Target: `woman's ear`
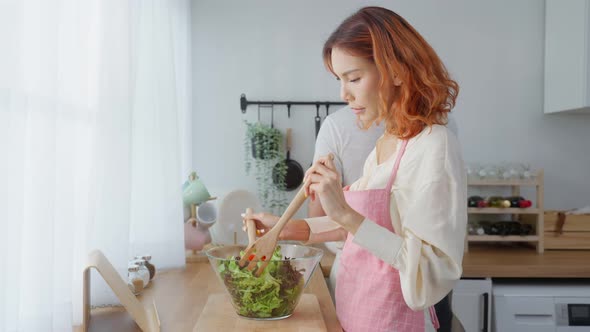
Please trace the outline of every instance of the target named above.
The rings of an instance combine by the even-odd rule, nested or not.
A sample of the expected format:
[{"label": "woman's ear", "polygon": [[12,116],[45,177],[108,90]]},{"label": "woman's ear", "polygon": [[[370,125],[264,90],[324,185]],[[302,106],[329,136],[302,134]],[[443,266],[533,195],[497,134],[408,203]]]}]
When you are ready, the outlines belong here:
[{"label": "woman's ear", "polygon": [[396,86],[400,86],[402,85],[402,81],[401,80],[397,74],[394,74],[393,81],[394,85]]}]

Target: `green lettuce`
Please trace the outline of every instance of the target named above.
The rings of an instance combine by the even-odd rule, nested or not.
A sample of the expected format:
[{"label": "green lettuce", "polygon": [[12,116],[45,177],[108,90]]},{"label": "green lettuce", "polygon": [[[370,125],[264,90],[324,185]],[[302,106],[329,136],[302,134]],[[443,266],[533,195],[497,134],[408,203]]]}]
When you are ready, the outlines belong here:
[{"label": "green lettuce", "polygon": [[[230,257],[218,265],[218,271],[232,298],[234,304],[240,315],[252,318],[262,318],[279,317],[291,314],[297,303],[298,298],[303,289],[304,283],[302,273],[296,270],[288,260],[283,260],[279,246],[278,245],[268,265],[259,277],[253,274],[256,270],[252,272],[245,268],[239,268],[239,257]],[[241,251],[240,256],[245,253]]]}]

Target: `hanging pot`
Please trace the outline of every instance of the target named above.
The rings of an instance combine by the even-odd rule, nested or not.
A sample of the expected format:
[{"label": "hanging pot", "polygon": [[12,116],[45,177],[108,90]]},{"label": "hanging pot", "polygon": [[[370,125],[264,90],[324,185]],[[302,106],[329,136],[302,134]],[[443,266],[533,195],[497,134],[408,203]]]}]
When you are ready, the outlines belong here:
[{"label": "hanging pot", "polygon": [[304,173],[303,169],[300,164],[296,161],[290,158],[290,152],[292,145],[291,128],[288,128],[286,132],[286,159],[280,162],[274,166],[273,171],[273,181],[275,185],[279,185],[281,166],[286,167],[285,182],[284,190],[291,191],[299,187],[303,181]]},{"label": "hanging pot", "polygon": [[[266,130],[262,132],[258,132],[253,135],[251,139],[251,150],[253,158],[256,159],[268,160],[277,157],[277,153],[279,149],[279,143],[273,138],[274,120],[274,107],[275,106],[271,105],[271,119],[270,130]],[[267,143],[266,149],[260,152],[257,151],[258,147],[256,143],[261,141],[266,141]],[[260,118],[260,111],[261,105],[258,105],[258,124],[261,125]]]}]

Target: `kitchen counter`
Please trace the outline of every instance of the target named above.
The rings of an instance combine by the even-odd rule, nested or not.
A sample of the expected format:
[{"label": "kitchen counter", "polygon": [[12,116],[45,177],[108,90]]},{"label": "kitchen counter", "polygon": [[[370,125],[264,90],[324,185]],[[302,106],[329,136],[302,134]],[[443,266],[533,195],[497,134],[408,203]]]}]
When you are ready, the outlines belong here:
[{"label": "kitchen counter", "polygon": [[590,278],[590,264],[586,263],[590,260],[590,250],[545,250],[543,254],[539,254],[533,249],[500,248],[481,245],[477,246],[473,245],[465,255],[463,261],[463,278],[487,277],[498,278]]},{"label": "kitchen counter", "polygon": [[[586,278],[590,278],[590,255],[590,250],[547,250],[542,254],[538,254],[534,249],[520,248],[504,248],[496,246],[476,245],[471,245],[468,253],[465,253],[463,261],[463,278]],[[325,254],[320,264],[325,277],[328,277],[334,260],[334,254],[325,250]]]},{"label": "kitchen counter", "polygon": [[[209,294],[226,292],[223,286],[217,278],[208,262],[188,263],[185,270],[178,269],[158,273],[150,285],[138,298],[143,303],[148,303],[155,299],[156,304],[161,324],[161,331],[179,332],[192,331],[206,303]],[[92,314],[90,332],[110,332],[114,331],[121,332],[141,332],[139,328],[122,308],[106,308],[102,309],[93,309]],[[304,292],[316,295],[328,331],[343,331],[337,319],[335,309],[326,284],[320,269],[316,269]],[[82,332],[81,327],[75,327],[74,332]]]}]

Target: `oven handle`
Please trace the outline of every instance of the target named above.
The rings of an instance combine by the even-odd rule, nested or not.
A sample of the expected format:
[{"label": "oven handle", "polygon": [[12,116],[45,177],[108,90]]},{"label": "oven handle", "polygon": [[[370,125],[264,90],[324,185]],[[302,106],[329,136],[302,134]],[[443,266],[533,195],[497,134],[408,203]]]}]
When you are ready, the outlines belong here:
[{"label": "oven handle", "polygon": [[483,311],[484,309],[483,318],[483,327],[482,332],[488,332],[488,313],[489,309],[488,304],[489,293],[487,292],[485,293],[483,293],[484,306]]}]

